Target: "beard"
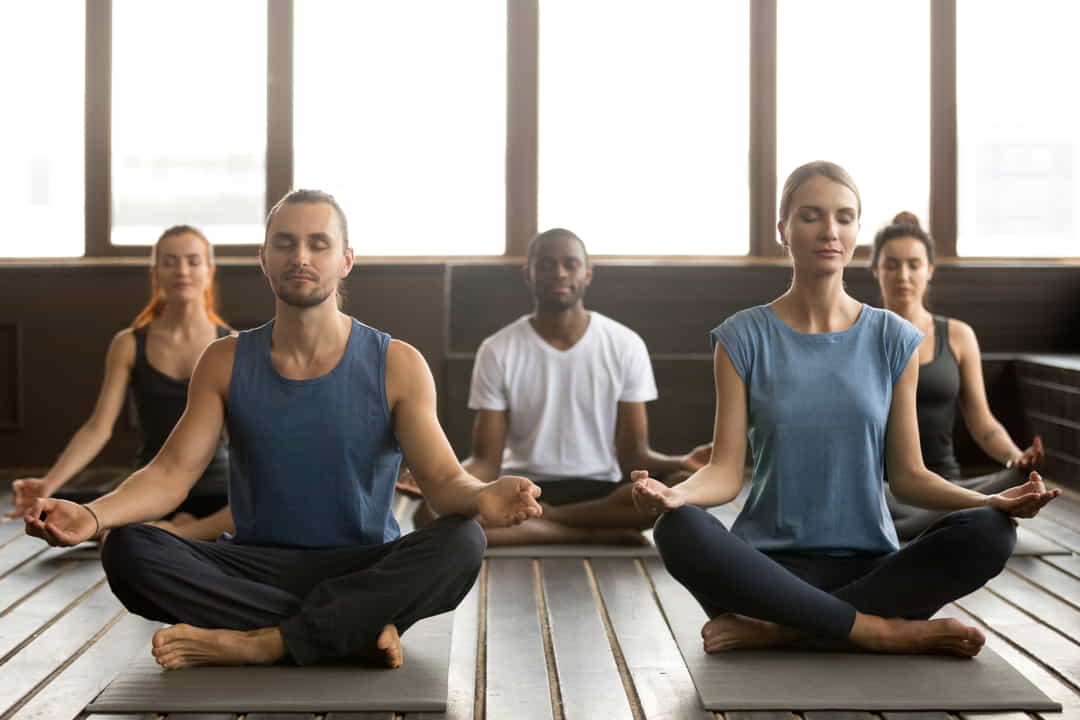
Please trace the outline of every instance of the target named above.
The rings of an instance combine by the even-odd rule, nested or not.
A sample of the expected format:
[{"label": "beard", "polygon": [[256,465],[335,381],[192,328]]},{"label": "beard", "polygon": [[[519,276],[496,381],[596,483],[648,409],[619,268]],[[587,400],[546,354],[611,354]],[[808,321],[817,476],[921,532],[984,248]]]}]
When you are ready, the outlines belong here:
[{"label": "beard", "polygon": [[303,309],[318,306],[327,300],[333,292],[334,288],[328,288],[314,287],[310,291],[306,292],[291,291],[281,287],[274,287],[273,290],[276,297],[286,304],[290,306]]},{"label": "beard", "polygon": [[573,292],[565,296],[552,294],[542,294],[537,296],[536,299],[538,309],[548,312],[560,312],[572,308],[584,298],[584,288]]}]

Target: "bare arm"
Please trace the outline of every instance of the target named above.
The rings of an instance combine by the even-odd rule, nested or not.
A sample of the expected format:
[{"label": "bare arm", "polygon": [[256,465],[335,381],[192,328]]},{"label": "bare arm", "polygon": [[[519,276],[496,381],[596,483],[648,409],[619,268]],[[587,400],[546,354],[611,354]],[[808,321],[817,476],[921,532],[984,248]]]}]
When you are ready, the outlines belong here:
[{"label": "bare arm", "polygon": [[728,503],[736,497],[742,485],[745,459],[748,415],[745,385],[737,373],[723,345],[718,343],[714,351],[714,368],[716,403],[713,445],[710,461],[684,482],[672,488],[663,488],[659,482],[648,482],[635,472],[635,499],[643,510],[661,511],[674,508],[685,503],[706,507]]},{"label": "bare arm", "polygon": [[992,414],[987,400],[981,362],[981,355],[976,336],[971,327],[965,323],[950,320],[950,334],[956,341],[961,383],[960,410],[966,425],[979,447],[989,456],[1003,465],[1018,459],[1023,453],[1014,443],[1003,426]]},{"label": "bare arm", "polygon": [[160,527],[180,537],[197,540],[215,540],[223,533],[234,533],[235,529],[230,507],[227,506],[210,515],[181,525],[165,520],[155,521],[148,524]]},{"label": "bare arm", "polygon": [[409,467],[431,508],[439,514],[481,515],[491,525],[515,524],[541,512],[534,499],[540,490],[526,479],[507,476],[489,484],[466,472],[456,458],[437,419],[435,385],[429,369],[421,354],[409,345],[396,340],[391,342],[387,355],[387,399],[394,418],[394,430]]},{"label": "bare arm", "polygon": [[615,436],[616,452],[620,466],[624,471],[633,470],[644,470],[660,475],[681,471],[694,472],[701,468],[707,461],[708,446],[700,446],[686,455],[680,456],[667,455],[651,449],[648,438],[648,418],[645,402],[619,402]]},{"label": "bare arm", "polygon": [[506,411],[486,410],[481,409],[477,413],[473,426],[472,434],[471,455],[463,462],[464,470],[485,483],[494,481],[500,474],[507,433],[508,420]]},{"label": "bare arm", "polygon": [[107,351],[103,382],[94,408],[90,416],[72,437],[50,470],[41,478],[23,478],[13,482],[15,509],[9,516],[22,515],[39,497],[50,497],[76,474],[87,466],[109,441],[116,421],[122,409],[134,362],[135,350],[135,339],[130,329],[117,333],[112,340]]}]

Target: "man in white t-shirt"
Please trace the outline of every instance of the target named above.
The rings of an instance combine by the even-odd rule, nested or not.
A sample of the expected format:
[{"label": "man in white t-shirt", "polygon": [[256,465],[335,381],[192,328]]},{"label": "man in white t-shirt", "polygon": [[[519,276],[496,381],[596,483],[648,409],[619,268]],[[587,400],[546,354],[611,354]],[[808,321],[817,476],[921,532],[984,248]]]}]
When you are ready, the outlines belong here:
[{"label": "man in white t-shirt", "polygon": [[[487,528],[489,544],[556,542],[641,542],[640,530],[652,526],[654,518],[635,509],[628,484],[621,482],[633,470],[645,470],[676,483],[708,461],[708,445],[677,458],[655,452],[649,446],[645,403],[658,397],[648,352],[641,337],[624,325],[584,307],[583,297],[592,279],[592,268],[583,242],[569,230],[555,229],[540,234],[530,243],[524,277],[534,297],[534,311],[486,338],[477,352],[468,406],[477,412],[472,437],[472,455],[463,463],[467,471],[488,481],[507,473],[527,476],[542,488],[541,502],[546,505],[544,517],[531,519],[516,528]],[[423,510],[417,516],[418,525],[424,521]]]}]

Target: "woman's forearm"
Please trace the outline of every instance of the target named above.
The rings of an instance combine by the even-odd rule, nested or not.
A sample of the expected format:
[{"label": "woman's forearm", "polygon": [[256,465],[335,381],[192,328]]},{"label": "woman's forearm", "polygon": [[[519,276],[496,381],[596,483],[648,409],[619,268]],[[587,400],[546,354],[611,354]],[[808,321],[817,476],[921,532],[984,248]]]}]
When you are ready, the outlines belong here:
[{"label": "woman's forearm", "polygon": [[111,437],[111,430],[87,423],[80,427],[68,443],[57,460],[44,477],[46,493],[50,496],[69,481],[73,476],[82,470],[100,453]]},{"label": "woman's forearm", "polygon": [[959,486],[928,470],[911,470],[895,476],[890,475],[890,489],[900,500],[919,507],[936,510],[955,510],[986,506],[988,496]]}]

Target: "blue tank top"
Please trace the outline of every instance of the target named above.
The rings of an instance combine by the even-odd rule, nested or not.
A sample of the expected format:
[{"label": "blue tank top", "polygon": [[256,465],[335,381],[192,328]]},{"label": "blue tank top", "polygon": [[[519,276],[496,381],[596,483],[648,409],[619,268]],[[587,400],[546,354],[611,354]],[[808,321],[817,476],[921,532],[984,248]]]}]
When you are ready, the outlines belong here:
[{"label": "blue tank top", "polygon": [[394,434],[385,389],[386,358],[390,337],[353,319],[345,353],[336,367],[323,376],[307,380],[288,379],[279,374],[270,357],[273,321],[238,336],[228,397],[227,424],[230,440],[230,501],[238,543],[307,548],[332,548],[387,543],[401,533],[391,511],[401,452]]},{"label": "blue tank top", "polygon": [[796,551],[836,555],[889,552],[898,549],[897,537],[883,494],[886,431],[893,390],[923,335],[912,325],[891,312],[863,305],[857,321],[845,331],[825,333],[801,333],[785,325],[767,305],[738,312],[710,333],[714,342],[721,342],[747,389],[749,439],[754,462],[751,491],[731,531],[763,551]]}]

